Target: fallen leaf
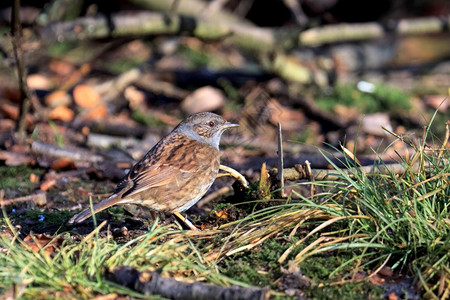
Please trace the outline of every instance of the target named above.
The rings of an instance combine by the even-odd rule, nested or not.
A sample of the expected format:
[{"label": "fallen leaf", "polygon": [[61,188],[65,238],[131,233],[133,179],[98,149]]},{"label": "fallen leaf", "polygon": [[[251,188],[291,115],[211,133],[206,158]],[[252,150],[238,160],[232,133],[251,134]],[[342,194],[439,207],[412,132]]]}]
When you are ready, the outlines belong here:
[{"label": "fallen leaf", "polygon": [[76,169],[76,167],[74,163],[71,159],[67,158],[59,158],[55,160],[54,160],[51,165],[50,168],[53,170],[74,169]]},{"label": "fallen leaf", "polygon": [[107,114],[107,108],[105,104],[103,103],[101,103],[101,104],[97,106],[86,111],[87,112],[83,114],[83,119],[86,120],[92,120],[105,118]]},{"label": "fallen leaf", "polygon": [[395,293],[391,293],[388,295],[388,299],[391,300],[397,300],[398,298],[398,297]]},{"label": "fallen leaf", "polygon": [[303,127],[305,122],[305,118],[303,114],[299,110],[295,110],[282,105],[275,99],[271,98],[267,103],[267,107],[270,113],[270,122],[275,125],[279,123],[281,124],[283,130],[291,131],[292,130],[298,130]]},{"label": "fallen leaf", "polygon": [[16,166],[24,164],[31,164],[34,162],[34,158],[29,154],[31,153],[20,153],[0,150],[0,160],[5,160],[5,164],[8,166]]},{"label": "fallen leaf", "polygon": [[92,195],[91,192],[87,191],[86,189],[82,187],[78,187],[76,191],[77,195],[83,196],[87,196]]},{"label": "fallen leaf", "polygon": [[384,278],[381,277],[377,274],[374,275],[369,277],[369,280],[372,284],[377,285],[382,285],[386,283]]},{"label": "fallen leaf", "polygon": [[428,95],[430,96],[425,96],[425,103],[429,106],[435,110],[438,109],[441,113],[445,113],[448,109],[450,105],[450,101],[449,101],[447,96],[443,95]]},{"label": "fallen leaf", "polygon": [[91,108],[95,107],[99,105],[101,100],[100,96],[91,86],[85,85],[79,85],[74,88],[73,92],[73,96],[75,101],[77,105],[83,108]]},{"label": "fallen leaf", "polygon": [[181,107],[186,113],[191,114],[204,111],[213,111],[217,110],[225,105],[226,98],[222,91],[216,88],[210,86],[206,86],[196,90],[184,99],[181,104]]},{"label": "fallen leaf", "polygon": [[139,90],[136,87],[132,86],[128,86],[124,91],[124,97],[128,100],[130,108],[134,110],[135,109],[139,109],[144,102],[146,98],[145,93]]},{"label": "fallen leaf", "polygon": [[51,253],[56,252],[57,248],[61,245],[64,239],[60,236],[56,237],[58,238],[53,238],[44,234],[39,234],[35,235],[31,233],[27,236],[24,239],[25,244],[33,251],[37,252],[41,250],[41,249],[45,247],[45,250],[46,254],[50,255]]},{"label": "fallen leaf", "polygon": [[40,74],[31,74],[27,76],[27,84],[30,89],[39,90],[48,90],[51,88],[51,84],[49,79],[47,77]]},{"label": "fallen leaf", "polygon": [[49,118],[53,120],[70,121],[74,118],[74,112],[69,108],[65,106],[59,106],[50,111],[49,116]]},{"label": "fallen leaf", "polygon": [[379,270],[378,274],[380,274],[382,276],[388,277],[392,277],[394,274],[390,267],[389,266],[385,266]]},{"label": "fallen leaf", "polygon": [[40,189],[43,191],[46,191],[50,189],[50,188],[56,184],[56,179],[49,179],[45,181],[40,185]]},{"label": "fallen leaf", "polygon": [[37,174],[31,173],[30,176],[30,182],[34,183],[38,183],[39,181],[39,176],[35,175]]},{"label": "fallen leaf", "polygon": [[75,69],[73,65],[67,62],[55,60],[54,60],[49,63],[49,68],[55,73],[61,76],[66,76],[72,73]]},{"label": "fallen leaf", "polygon": [[[19,107],[17,106],[4,103],[0,106],[0,114],[1,112],[4,116],[5,117],[10,119],[17,120],[17,119],[19,115]],[[29,126],[33,123],[34,120],[31,114],[27,114],[26,119],[26,125]]]},{"label": "fallen leaf", "polygon": [[228,218],[228,214],[223,210],[222,210],[218,212],[215,212],[215,213],[218,218],[226,219]]},{"label": "fallen leaf", "polygon": [[54,108],[60,106],[65,106],[70,104],[71,102],[71,97],[66,91],[62,90],[57,90],[52,92],[45,97],[45,102],[48,107]]},{"label": "fallen leaf", "polygon": [[114,293],[106,295],[101,295],[94,298],[92,299],[95,300],[113,300],[118,299],[118,295]]},{"label": "fallen leaf", "polygon": [[378,136],[386,136],[386,131],[381,127],[384,127],[392,131],[393,131],[392,125],[391,124],[389,115],[386,113],[374,113],[376,114],[367,115],[363,118],[361,127],[363,131],[369,134],[375,135]]}]

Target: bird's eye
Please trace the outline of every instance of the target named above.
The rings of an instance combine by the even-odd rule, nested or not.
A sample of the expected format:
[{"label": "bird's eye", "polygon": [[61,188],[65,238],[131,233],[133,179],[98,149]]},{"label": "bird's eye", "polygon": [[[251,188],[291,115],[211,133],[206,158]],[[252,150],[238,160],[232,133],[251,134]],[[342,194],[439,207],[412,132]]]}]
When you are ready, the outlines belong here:
[{"label": "bird's eye", "polygon": [[215,125],[216,124],[212,121],[211,121],[207,124],[211,127],[214,127]]}]

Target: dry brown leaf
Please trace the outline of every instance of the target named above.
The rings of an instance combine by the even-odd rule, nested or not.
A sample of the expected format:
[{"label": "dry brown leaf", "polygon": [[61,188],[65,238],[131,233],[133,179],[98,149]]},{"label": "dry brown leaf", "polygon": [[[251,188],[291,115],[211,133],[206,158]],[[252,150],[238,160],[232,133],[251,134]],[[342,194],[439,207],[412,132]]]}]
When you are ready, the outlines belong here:
[{"label": "dry brown leaf", "polygon": [[372,284],[377,285],[382,285],[386,283],[384,278],[381,277],[377,274],[374,275],[369,277],[369,280]]},{"label": "dry brown leaf", "polygon": [[438,109],[442,113],[446,113],[448,109],[450,106],[450,101],[447,96],[443,95],[427,95],[429,96],[425,96],[425,103],[429,106],[434,109]]},{"label": "dry brown leaf", "polygon": [[75,101],[77,105],[83,108],[93,108],[99,105],[101,100],[100,96],[91,86],[85,85],[79,85],[74,88],[73,92],[73,96]]},{"label": "dry brown leaf", "polygon": [[144,102],[146,98],[145,93],[137,89],[137,88],[133,86],[128,86],[124,91],[124,97],[128,100],[130,108],[133,109],[138,109]]},{"label": "dry brown leaf", "polygon": [[267,107],[270,113],[270,122],[275,125],[279,123],[281,124],[283,130],[287,130],[288,131],[293,130],[297,130],[301,129],[305,122],[305,118],[303,114],[299,110],[295,110],[282,105],[277,100],[272,98],[267,103]]},{"label": "dry brown leaf", "polygon": [[51,165],[50,168],[53,170],[72,169],[76,169],[76,167],[74,163],[71,159],[67,158],[59,158],[55,160],[54,160]]},{"label": "dry brown leaf", "polygon": [[91,109],[89,109],[87,113],[83,115],[83,119],[86,120],[93,120],[105,118],[107,114],[107,109],[106,105],[102,103],[102,104]]},{"label": "dry brown leaf", "polygon": [[56,184],[56,179],[49,179],[45,181],[40,185],[40,189],[43,191],[46,191],[50,189],[50,188]]},{"label": "dry brown leaf", "polygon": [[117,294],[113,293],[112,294],[104,295],[100,295],[92,299],[95,300],[115,300],[119,298],[119,296]]},{"label": "dry brown leaf", "polygon": [[49,65],[50,70],[51,70],[58,75],[63,76],[67,76],[73,72],[74,72],[75,69],[73,65],[67,62],[54,60],[50,62]]},{"label": "dry brown leaf", "polygon": [[393,292],[389,294],[388,297],[389,300],[397,300],[398,298],[398,296]]},{"label": "dry brown leaf", "polygon": [[27,84],[30,89],[32,89],[37,90],[35,89],[42,90],[49,90],[51,87],[51,83],[49,79],[47,77],[40,74],[32,74],[27,76]]},{"label": "dry brown leaf", "polygon": [[225,105],[225,97],[224,93],[220,90],[216,88],[210,86],[206,86],[198,89],[193,92],[182,101],[181,106],[182,109],[189,114],[191,114],[203,111],[213,111],[219,109]]},{"label": "dry brown leaf", "polygon": [[26,236],[24,239],[25,244],[33,251],[37,252],[41,249],[45,247],[45,252],[49,255],[57,250],[58,247],[62,244],[63,240],[63,238],[59,236],[60,237],[54,238],[50,237],[44,234],[40,234],[34,235],[31,232],[30,235]]},{"label": "dry brown leaf", "polygon": [[92,195],[92,193],[86,190],[86,189],[82,187],[78,187],[76,190],[76,194],[82,196],[87,196]]},{"label": "dry brown leaf", "polygon": [[222,210],[218,212],[215,212],[215,213],[218,218],[226,219],[228,218],[228,214],[223,210]]},{"label": "dry brown leaf", "polygon": [[33,173],[31,173],[30,176],[30,182],[34,183],[38,183],[39,181],[39,176]]},{"label": "dry brown leaf", "polygon": [[8,151],[4,151],[0,150],[0,160],[5,160],[5,164],[8,166],[17,166],[23,164],[31,164],[34,162],[34,158],[29,154],[31,153],[20,153]]},{"label": "dry brown leaf", "polygon": [[390,267],[389,266],[385,266],[379,270],[378,274],[382,276],[389,277],[395,276],[394,275],[394,274]]},{"label": "dry brown leaf", "polygon": [[71,121],[74,117],[74,111],[69,108],[65,106],[59,106],[50,111],[49,116],[49,118],[53,120],[57,120],[66,121],[66,122]]},{"label": "dry brown leaf", "polygon": [[52,108],[65,105],[69,105],[71,102],[71,97],[66,91],[62,90],[57,90],[52,92],[45,97],[45,102],[47,106]]},{"label": "dry brown leaf", "polygon": [[[2,113],[5,117],[10,119],[17,120],[17,119],[19,115],[19,107],[17,106],[12,105],[4,103],[0,106],[0,113]],[[26,119],[26,125],[29,126],[34,122],[34,120],[31,114],[27,114]]]}]

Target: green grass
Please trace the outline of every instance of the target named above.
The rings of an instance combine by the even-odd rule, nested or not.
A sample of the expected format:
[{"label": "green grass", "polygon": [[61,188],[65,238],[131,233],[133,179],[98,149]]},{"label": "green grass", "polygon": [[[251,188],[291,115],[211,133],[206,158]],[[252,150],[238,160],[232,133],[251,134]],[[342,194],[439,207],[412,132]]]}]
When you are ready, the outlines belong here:
[{"label": "green grass", "polygon": [[318,97],[315,101],[320,108],[325,110],[332,111],[336,104],[357,108],[360,113],[372,113],[384,111],[390,112],[396,115],[402,115],[411,108],[410,99],[410,95],[394,87],[386,85],[376,85],[373,93],[369,93],[363,92],[357,89],[352,85],[337,85],[332,94]]},{"label": "green grass", "polygon": [[32,186],[33,184],[30,180],[30,175],[35,174],[39,177],[44,171],[40,169],[33,169],[25,165],[21,165],[19,166],[0,166],[0,190],[13,190],[17,191],[21,194],[25,194],[30,192],[33,188]]},{"label": "green grass", "polygon": [[[383,171],[384,163],[380,158],[376,163],[375,171],[369,173],[356,165],[349,159],[341,161],[347,168],[335,168],[334,172],[342,180],[315,182],[317,193],[309,197],[293,193],[293,198],[276,200],[273,196],[265,200],[256,200],[249,196],[258,194],[258,183],[252,183],[247,202],[235,204],[239,218],[220,226],[219,230],[208,230],[198,233],[180,230],[175,224],[149,228],[148,233],[131,238],[128,242],[119,243],[103,231],[99,234],[100,227],[106,228],[103,223],[88,236],[79,236],[74,232],[62,232],[54,237],[63,241],[51,252],[32,250],[15,231],[10,219],[5,216],[2,227],[13,234],[0,233],[0,247],[4,249],[0,256],[0,294],[23,285],[23,298],[92,298],[100,294],[115,293],[129,295],[134,298],[146,297],[106,280],[105,275],[110,268],[118,266],[131,266],[141,270],[158,270],[164,275],[183,280],[202,280],[212,284],[269,287],[278,293],[275,298],[289,298],[279,287],[286,272],[296,272],[308,279],[309,284],[301,289],[303,295],[312,299],[383,299],[384,289],[370,282],[369,277],[376,276],[378,271],[387,266],[395,273],[415,278],[417,293],[423,298],[446,298],[450,293],[450,149],[440,147],[443,143],[428,130],[419,142],[408,141],[398,136],[411,149],[408,156],[397,156],[401,172],[396,173]],[[434,152],[425,147],[424,141],[434,145]],[[216,209],[234,209],[229,205],[221,204]],[[59,222],[58,217],[47,216],[51,222]],[[26,217],[37,218],[30,211]]]}]

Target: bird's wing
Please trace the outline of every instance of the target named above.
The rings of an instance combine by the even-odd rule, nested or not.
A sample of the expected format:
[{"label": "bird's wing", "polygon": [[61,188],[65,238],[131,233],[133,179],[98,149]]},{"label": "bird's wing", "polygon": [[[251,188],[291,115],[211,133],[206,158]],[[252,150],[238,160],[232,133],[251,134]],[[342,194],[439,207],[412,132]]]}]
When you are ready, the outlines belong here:
[{"label": "bird's wing", "polygon": [[162,144],[158,144],[147,153],[145,157],[132,168],[125,179],[117,186],[115,194],[121,194],[121,198],[135,194],[147,189],[165,185],[177,183],[179,180],[187,178],[201,169],[207,167],[208,163],[197,157],[197,152],[201,147],[210,147],[193,139],[183,138],[179,138],[176,143],[169,146]]}]

